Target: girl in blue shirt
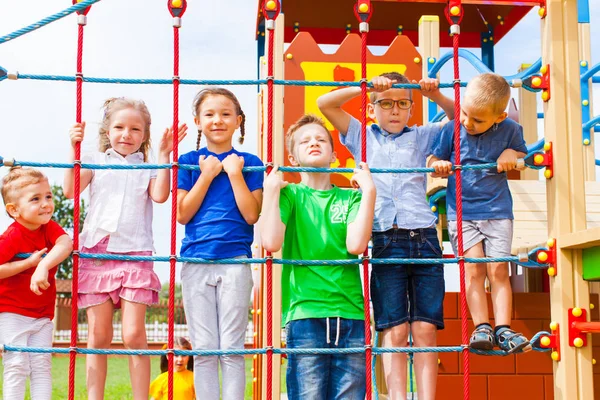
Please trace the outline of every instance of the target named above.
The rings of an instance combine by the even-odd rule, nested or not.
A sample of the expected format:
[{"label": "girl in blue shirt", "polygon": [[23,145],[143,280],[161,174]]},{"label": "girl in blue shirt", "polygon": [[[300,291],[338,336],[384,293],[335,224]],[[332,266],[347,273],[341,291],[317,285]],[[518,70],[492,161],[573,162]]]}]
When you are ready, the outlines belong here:
[{"label": "girl in blue shirt", "polygon": [[[179,159],[179,164],[199,165],[201,171],[180,169],[178,182],[177,221],[185,225],[185,236],[182,242],[181,255],[185,257],[197,257],[211,260],[227,258],[247,258],[251,256],[251,244],[253,240],[253,225],[257,222],[262,203],[263,172],[242,172],[243,166],[263,166],[262,162],[257,156],[235,150],[232,145],[232,137],[239,127],[241,134],[239,142],[243,143],[245,117],[238,100],[232,92],[223,88],[206,88],[198,93],[193,104],[194,120],[198,130],[197,150],[183,155]],[[253,283],[251,269],[248,264],[204,264],[184,263],[181,272],[184,305],[192,344],[195,349],[243,349],[248,318],[248,310]],[[244,399],[245,381],[244,358],[240,355],[194,357],[194,374],[196,397],[200,399],[217,400],[221,398],[219,385],[218,364],[221,365],[223,386],[222,399]],[[200,148],[202,133],[206,140],[206,147]]]}]

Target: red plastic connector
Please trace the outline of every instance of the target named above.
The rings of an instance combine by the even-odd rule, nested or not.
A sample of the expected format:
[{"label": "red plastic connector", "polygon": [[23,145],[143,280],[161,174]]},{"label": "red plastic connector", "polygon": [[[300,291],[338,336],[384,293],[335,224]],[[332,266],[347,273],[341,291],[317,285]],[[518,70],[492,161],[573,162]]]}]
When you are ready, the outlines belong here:
[{"label": "red plastic connector", "polygon": [[554,361],[560,361],[560,344],[559,323],[551,323],[550,325],[551,331],[551,335],[545,335],[540,338],[540,344],[542,348],[548,348],[552,350],[551,356]]}]

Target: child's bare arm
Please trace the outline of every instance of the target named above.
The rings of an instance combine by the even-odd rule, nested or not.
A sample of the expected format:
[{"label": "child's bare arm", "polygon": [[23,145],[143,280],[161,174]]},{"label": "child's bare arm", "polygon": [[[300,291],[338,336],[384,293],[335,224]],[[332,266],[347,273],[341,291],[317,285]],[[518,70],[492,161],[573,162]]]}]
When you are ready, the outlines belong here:
[{"label": "child's bare arm", "polygon": [[45,290],[49,288],[48,275],[48,271],[66,259],[70,254],[73,248],[73,244],[71,238],[66,234],[59,237],[56,241],[54,246],[42,260],[40,260],[34,273],[31,278],[30,288],[36,295],[41,295],[41,290]]},{"label": "child's bare arm", "polygon": [[[167,201],[170,191],[170,169],[159,169],[156,179],[152,179],[149,184],[148,192],[153,201],[157,203],[163,203]],[[164,132],[159,145],[159,149],[158,164],[166,164],[170,163],[170,155],[173,149],[173,139],[172,128],[167,128]],[[187,134],[187,124],[181,124],[178,129],[178,144]]]},{"label": "child's bare arm", "polygon": [[317,104],[321,112],[342,135],[346,135],[351,120],[351,116],[347,112],[342,109],[343,104],[361,94],[361,89],[358,87],[349,87],[330,92],[321,96],[317,100]]},{"label": "child's bare arm", "polygon": [[[77,123],[72,126],[69,132],[71,143],[70,159],[72,163],[75,159],[75,151],[76,143],[83,142],[85,127],[85,122],[81,123]],[[74,169],[70,168],[65,169],[63,185],[63,192],[66,198],[70,199],[74,198]],[[80,169],[80,193],[84,191],[91,181],[93,175],[92,170],[86,169]]]},{"label": "child's bare arm", "polygon": [[277,172],[278,167],[276,165],[271,172],[266,178],[264,182],[265,200],[262,205],[261,217],[259,225],[262,246],[266,251],[275,252],[280,250],[284,241],[286,226],[281,220],[280,207],[280,190],[289,184],[283,180]]},{"label": "child's bare arm", "polygon": [[242,171],[244,164],[244,158],[235,154],[231,154],[222,161],[223,169],[228,175],[233,191],[236,204],[245,221],[250,225],[255,224],[258,220],[262,203],[262,190],[258,189],[251,192],[250,191],[244,178]]},{"label": "child's bare arm", "polygon": [[353,222],[348,224],[346,242],[347,249],[349,253],[357,255],[362,254],[367,247],[371,236],[372,228],[374,217],[374,210],[376,195],[376,189],[369,169],[366,163],[362,162],[360,164],[361,169],[357,170],[352,178],[352,184],[356,187],[360,187],[362,191],[362,197],[358,212]]},{"label": "child's bare arm", "polygon": [[[421,91],[422,95],[434,101],[437,105],[441,107],[446,114],[449,120],[454,120],[454,101],[448,97],[443,95],[439,89],[439,80],[434,78],[422,78],[418,83],[421,87]],[[415,80],[413,83],[417,83]]]},{"label": "child's bare arm", "polygon": [[453,174],[452,166],[451,162],[446,160],[442,160],[433,155],[428,159],[428,167],[436,169],[434,170],[436,171],[431,173],[431,176],[435,178],[443,178]]},{"label": "child's bare arm", "polygon": [[177,210],[177,221],[181,224],[187,224],[199,210],[207,193],[209,187],[213,180],[222,170],[222,164],[217,158],[211,155],[207,157],[202,155],[199,160],[201,173],[199,178],[189,192],[182,189],[178,189]]},{"label": "child's bare arm", "polygon": [[0,265],[0,279],[4,279],[18,274],[30,268],[37,266],[40,261],[47,250],[47,248],[42,249],[33,253],[26,259],[9,262]]}]

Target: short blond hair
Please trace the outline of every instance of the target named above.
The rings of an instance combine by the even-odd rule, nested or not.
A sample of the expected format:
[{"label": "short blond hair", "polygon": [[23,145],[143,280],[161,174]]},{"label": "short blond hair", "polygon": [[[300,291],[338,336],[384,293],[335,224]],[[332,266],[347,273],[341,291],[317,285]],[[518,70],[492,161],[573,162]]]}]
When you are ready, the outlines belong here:
[{"label": "short blond hair", "polygon": [[316,115],[312,114],[306,114],[301,117],[293,124],[289,128],[286,134],[286,145],[289,153],[293,154],[295,144],[294,137],[295,132],[304,126],[308,125],[313,124],[317,125],[323,128],[327,133],[329,141],[333,150],[334,146],[333,138],[330,131],[327,128],[324,121]]},{"label": "short blond hair", "polygon": [[465,101],[479,109],[491,109],[494,114],[498,115],[505,111],[511,96],[510,86],[503,76],[493,73],[485,73],[477,76],[468,83],[465,94]]},{"label": "short blond hair", "polygon": [[43,181],[48,181],[48,179],[41,171],[31,168],[13,167],[6,176],[2,179],[2,184],[1,193],[3,201],[5,205],[14,201],[18,198],[20,190],[30,185],[39,183]]}]

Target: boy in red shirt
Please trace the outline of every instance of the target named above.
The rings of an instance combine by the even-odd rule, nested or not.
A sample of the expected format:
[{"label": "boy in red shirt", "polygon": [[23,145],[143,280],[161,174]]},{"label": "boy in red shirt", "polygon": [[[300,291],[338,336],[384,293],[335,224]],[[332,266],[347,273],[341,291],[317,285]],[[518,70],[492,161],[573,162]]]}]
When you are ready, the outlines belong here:
[{"label": "boy in red shirt", "polygon": [[[0,345],[8,344],[16,346],[41,347],[51,347],[56,291],[55,280],[56,266],[68,257],[72,250],[72,240],[57,223],[51,220],[54,209],[53,197],[47,177],[40,172],[30,168],[14,168],[3,178],[1,193],[7,213],[15,220],[0,237],[0,327]],[[26,380],[30,377],[31,395],[33,399],[51,399],[52,391],[51,362],[51,354],[8,352],[3,355],[4,376],[3,391],[5,398],[19,400],[25,398]],[[26,259],[15,258],[17,253],[33,253]]]}]

